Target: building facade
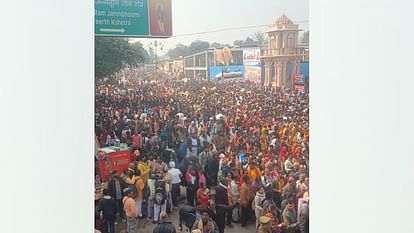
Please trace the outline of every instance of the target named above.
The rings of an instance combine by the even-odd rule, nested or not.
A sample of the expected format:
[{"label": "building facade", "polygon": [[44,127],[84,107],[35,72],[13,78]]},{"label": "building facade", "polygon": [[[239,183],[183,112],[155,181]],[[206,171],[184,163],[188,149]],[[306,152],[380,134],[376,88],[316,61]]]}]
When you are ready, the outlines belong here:
[{"label": "building facade", "polygon": [[[203,51],[198,52],[183,58],[183,64],[184,76],[187,78],[191,78],[212,79],[213,74],[210,72],[218,68],[222,69],[222,66],[217,60],[214,52],[214,48],[210,48]],[[231,51],[233,59],[233,63],[223,67],[236,66],[243,66],[243,48],[231,48]]]},{"label": "building facade", "polygon": [[304,56],[303,51],[298,45],[298,33],[300,31],[298,24],[294,24],[287,16],[283,15],[278,18],[276,22],[270,26],[267,31],[268,37],[268,48],[263,51],[261,57],[265,67],[265,72],[264,85],[267,86],[293,88],[293,75],[300,73],[301,62]]}]

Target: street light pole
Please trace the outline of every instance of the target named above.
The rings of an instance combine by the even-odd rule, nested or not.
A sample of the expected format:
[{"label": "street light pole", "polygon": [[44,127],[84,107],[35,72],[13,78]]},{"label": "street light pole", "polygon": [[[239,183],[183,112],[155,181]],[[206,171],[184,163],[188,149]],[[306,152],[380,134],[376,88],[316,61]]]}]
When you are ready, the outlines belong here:
[{"label": "street light pole", "polygon": [[150,43],[150,48],[154,47],[154,53],[155,58],[154,60],[155,64],[155,68],[156,82],[158,79],[158,59],[157,50],[158,46],[160,46],[160,50],[162,50],[164,45],[162,43],[155,40],[153,44],[153,42]]}]

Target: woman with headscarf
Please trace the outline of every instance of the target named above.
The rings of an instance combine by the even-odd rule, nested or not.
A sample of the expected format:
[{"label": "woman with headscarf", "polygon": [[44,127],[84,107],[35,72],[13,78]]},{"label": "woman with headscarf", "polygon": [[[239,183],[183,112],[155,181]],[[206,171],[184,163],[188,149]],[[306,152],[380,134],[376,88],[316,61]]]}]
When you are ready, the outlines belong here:
[{"label": "woman with headscarf", "polygon": [[273,200],[273,195],[272,191],[268,189],[268,190],[265,191],[265,198],[263,201],[262,209],[262,213],[260,214],[270,217],[272,220],[272,232],[275,233],[280,233],[280,226],[278,225],[279,221],[278,219],[280,214],[280,210],[277,208],[275,203]]},{"label": "woman with headscarf", "polygon": [[252,207],[255,212],[256,222],[256,227],[260,226],[259,225],[259,219],[262,215],[262,207],[263,201],[265,198],[265,192],[264,187],[260,187],[256,194],[252,203]]}]

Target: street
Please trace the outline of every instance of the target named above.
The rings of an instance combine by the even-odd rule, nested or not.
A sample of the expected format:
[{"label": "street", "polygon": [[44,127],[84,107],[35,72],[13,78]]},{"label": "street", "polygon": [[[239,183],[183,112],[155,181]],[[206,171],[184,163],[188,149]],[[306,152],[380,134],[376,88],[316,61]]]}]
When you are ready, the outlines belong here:
[{"label": "street", "polygon": [[[233,223],[233,228],[226,226],[225,231],[227,233],[251,233],[256,231],[254,224],[254,222],[252,222],[246,227],[241,227],[241,225],[237,223]],[[148,220],[145,218],[141,220],[140,220],[138,224],[138,232],[141,233],[152,233],[156,225],[151,223],[153,222]],[[178,213],[180,211],[176,208],[169,216],[169,218],[172,222],[175,227],[177,232],[183,232],[187,233],[190,231],[186,231],[184,228],[183,231],[179,231],[178,226],[179,225],[178,220]],[[122,233],[126,233],[126,224],[124,223],[120,223],[116,228],[116,232]]]},{"label": "street", "polygon": [[[256,231],[254,222],[252,220],[249,225],[247,227],[243,227],[238,223],[233,223],[233,227],[230,227],[226,226],[225,231],[225,233],[251,233]],[[138,233],[152,233],[156,225],[152,223],[152,219],[151,221],[146,218],[139,220],[138,227]],[[192,231],[188,231],[184,225],[183,227],[183,231],[179,231],[179,220],[178,222],[179,214],[179,208],[174,208],[173,212],[170,214],[168,219],[172,222],[175,227],[177,232],[189,233]],[[115,228],[115,232],[124,233],[126,233],[126,223],[123,223],[119,221],[119,223]],[[185,188],[181,186],[181,199],[185,201]]]}]

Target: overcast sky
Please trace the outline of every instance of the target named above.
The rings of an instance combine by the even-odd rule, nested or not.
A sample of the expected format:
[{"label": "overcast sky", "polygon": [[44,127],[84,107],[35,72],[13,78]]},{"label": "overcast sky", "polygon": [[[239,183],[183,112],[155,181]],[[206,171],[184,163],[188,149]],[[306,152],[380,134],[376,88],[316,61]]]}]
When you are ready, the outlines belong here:
[{"label": "overcast sky", "polygon": [[[258,31],[264,32],[267,27],[245,29],[239,30],[187,36],[180,36],[174,37],[174,35],[178,35],[216,30],[229,28],[249,26],[264,25],[274,23],[278,17],[284,13],[287,16],[293,21],[298,21],[309,20],[309,0],[172,0],[173,33],[173,37],[166,39],[158,39],[164,46],[164,51],[158,52],[161,54],[167,53],[168,49],[173,48],[179,43],[186,45],[197,39],[210,42],[227,43],[232,45],[235,40],[242,40]],[[149,44],[154,39],[134,39],[142,42],[147,49]],[[308,30],[309,26],[309,22],[304,23],[299,23],[299,29]]]}]

